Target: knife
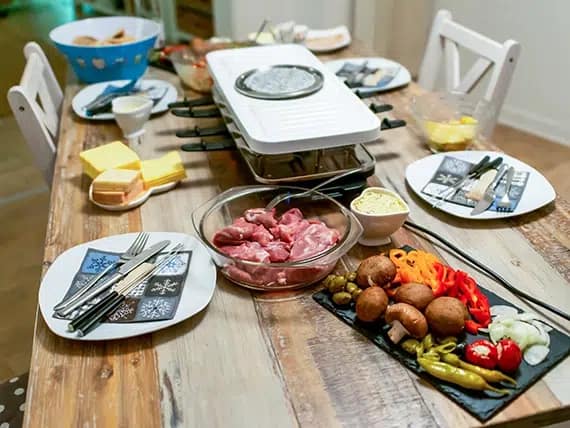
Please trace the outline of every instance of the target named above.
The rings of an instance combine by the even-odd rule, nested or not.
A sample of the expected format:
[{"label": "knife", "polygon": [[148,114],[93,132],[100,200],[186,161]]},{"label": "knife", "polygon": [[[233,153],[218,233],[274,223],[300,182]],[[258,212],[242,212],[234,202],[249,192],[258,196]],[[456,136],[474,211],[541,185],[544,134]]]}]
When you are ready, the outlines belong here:
[{"label": "knife", "polygon": [[164,240],[150,247],[131,260],[122,265],[118,270],[105,281],[91,290],[76,301],[72,302],[63,309],[56,312],[62,316],[66,316],[74,310],[87,302],[97,295],[113,286],[117,282],[125,277],[129,273],[143,263],[164,249],[170,244],[170,240]]},{"label": "knife", "polygon": [[433,203],[432,207],[439,207],[445,202],[453,198],[453,197],[466,183],[476,179],[489,170],[497,168],[503,163],[503,157],[498,157],[489,163],[490,156],[486,155],[475,165],[471,167],[467,174],[457,183],[453,187],[443,190],[442,192],[435,196],[436,201]]},{"label": "knife", "polygon": [[486,189],[482,199],[477,203],[475,207],[470,214],[472,216],[477,215],[485,211],[494,203],[496,191],[495,190],[498,184],[501,180],[504,174],[505,174],[509,167],[507,164],[502,164],[498,171],[496,176]]}]

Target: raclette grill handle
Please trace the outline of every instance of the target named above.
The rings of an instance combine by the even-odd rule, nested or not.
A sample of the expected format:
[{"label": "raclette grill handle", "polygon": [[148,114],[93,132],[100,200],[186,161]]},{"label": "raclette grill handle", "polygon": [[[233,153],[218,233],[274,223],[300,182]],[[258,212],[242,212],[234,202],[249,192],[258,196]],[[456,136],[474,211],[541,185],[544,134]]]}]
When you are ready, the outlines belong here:
[{"label": "raclette grill handle", "polygon": [[404,120],[397,119],[391,120],[387,118],[384,118],[381,123],[381,130],[395,129],[396,128],[406,126],[406,121]]},{"label": "raclette grill handle", "polygon": [[196,125],[195,127],[176,131],[176,136],[180,138],[184,138],[204,136],[208,136],[226,134],[228,131],[225,125],[210,127],[202,128]]},{"label": "raclette grill handle", "polygon": [[171,112],[174,115],[178,117],[193,118],[201,118],[216,117],[220,117],[221,114],[217,107],[215,107],[204,109],[194,109],[192,106],[187,109],[172,109]]},{"label": "raclette grill handle", "polygon": [[233,138],[224,138],[226,139],[206,141],[203,139],[196,143],[189,143],[181,145],[181,150],[189,152],[208,151],[231,150],[235,149],[235,144]]},{"label": "raclette grill handle", "polygon": [[191,107],[196,106],[210,105],[214,104],[213,96],[205,96],[199,98],[189,99],[185,97],[183,101],[179,101],[170,103],[168,105],[168,109],[175,108]]}]

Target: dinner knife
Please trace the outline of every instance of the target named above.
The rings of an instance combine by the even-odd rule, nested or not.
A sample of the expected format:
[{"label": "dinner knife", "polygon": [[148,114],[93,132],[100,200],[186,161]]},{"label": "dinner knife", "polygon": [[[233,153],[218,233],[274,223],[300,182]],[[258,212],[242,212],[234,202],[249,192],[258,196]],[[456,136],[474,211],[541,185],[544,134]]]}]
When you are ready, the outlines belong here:
[{"label": "dinner knife", "polygon": [[507,164],[502,164],[497,174],[493,180],[486,189],[482,199],[477,203],[475,207],[470,214],[472,216],[477,215],[487,210],[491,206],[495,199],[496,190],[495,190],[498,184],[501,180],[503,176],[507,171],[509,167]]},{"label": "dinner knife", "polygon": [[107,290],[133,270],[146,261],[164,249],[170,244],[170,240],[164,240],[150,247],[131,260],[122,265],[117,271],[106,280],[85,294],[79,299],[71,303],[63,309],[56,312],[63,317],[67,315],[77,308],[81,306],[102,292]]},{"label": "dinner knife", "polygon": [[466,175],[457,183],[453,187],[446,189],[435,197],[437,199],[431,207],[437,207],[439,206],[448,200],[452,199],[455,194],[464,186],[466,182],[476,179],[489,170],[498,168],[503,163],[503,157],[498,157],[489,162],[490,157],[486,154],[476,165],[472,166]]}]

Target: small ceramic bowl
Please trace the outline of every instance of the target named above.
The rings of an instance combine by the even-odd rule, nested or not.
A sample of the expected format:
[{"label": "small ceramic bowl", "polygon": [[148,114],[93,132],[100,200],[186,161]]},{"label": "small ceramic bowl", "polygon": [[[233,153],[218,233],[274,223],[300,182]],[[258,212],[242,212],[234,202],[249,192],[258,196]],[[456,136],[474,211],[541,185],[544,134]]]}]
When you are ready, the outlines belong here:
[{"label": "small ceramic bowl", "polygon": [[139,96],[126,96],[115,98],[112,102],[112,111],[114,116],[126,139],[134,139],[144,134],[144,125],[149,119],[153,106],[153,101],[147,97]]},{"label": "small ceramic bowl", "polygon": [[[350,209],[358,219],[363,227],[363,233],[359,240],[359,244],[367,246],[376,246],[389,244],[391,241],[390,236],[403,225],[409,214],[409,207],[398,194],[390,190],[379,187],[371,187],[366,189],[356,198],[351,203]],[[358,209],[358,203],[368,192],[374,192],[387,195],[397,200],[402,207],[401,210],[385,213],[374,213],[364,212]]]}]

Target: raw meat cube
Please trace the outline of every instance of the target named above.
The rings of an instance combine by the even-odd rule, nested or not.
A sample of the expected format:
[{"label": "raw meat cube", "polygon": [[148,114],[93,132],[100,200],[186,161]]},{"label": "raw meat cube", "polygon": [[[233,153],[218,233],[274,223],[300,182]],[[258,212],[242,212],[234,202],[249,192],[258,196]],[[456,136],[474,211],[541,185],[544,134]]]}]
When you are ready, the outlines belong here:
[{"label": "raw meat cube", "polygon": [[329,229],[325,224],[322,223],[318,224],[312,224],[298,236],[292,244],[289,261],[303,260],[325,251],[333,246],[339,239],[339,232],[334,229]]},{"label": "raw meat cube", "polygon": [[278,223],[275,217],[275,209],[267,210],[263,208],[253,208],[245,211],[244,216],[248,222],[261,225],[268,229],[269,229],[277,225]]}]

